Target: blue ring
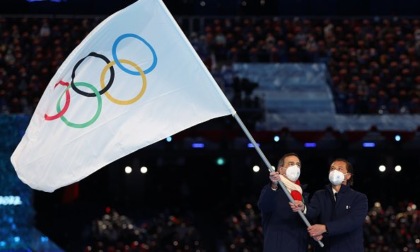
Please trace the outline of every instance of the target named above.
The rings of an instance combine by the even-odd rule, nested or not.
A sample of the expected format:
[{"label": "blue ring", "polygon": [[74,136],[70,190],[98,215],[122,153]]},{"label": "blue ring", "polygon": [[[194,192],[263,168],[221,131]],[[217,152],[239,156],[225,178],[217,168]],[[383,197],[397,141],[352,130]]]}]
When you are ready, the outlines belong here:
[{"label": "blue ring", "polygon": [[131,70],[122,65],[119,60],[116,52],[118,43],[123,39],[130,37],[136,38],[137,39],[144,43],[151,51],[153,55],[153,61],[152,65],[148,68],[144,70],[144,74],[146,74],[150,72],[154,69],[157,64],[157,57],[154,49],[153,48],[146,40],[139,36],[135,34],[123,34],[116,39],[112,47],[112,55],[114,59],[114,60],[119,68],[128,73],[134,75],[140,75],[140,73]]}]

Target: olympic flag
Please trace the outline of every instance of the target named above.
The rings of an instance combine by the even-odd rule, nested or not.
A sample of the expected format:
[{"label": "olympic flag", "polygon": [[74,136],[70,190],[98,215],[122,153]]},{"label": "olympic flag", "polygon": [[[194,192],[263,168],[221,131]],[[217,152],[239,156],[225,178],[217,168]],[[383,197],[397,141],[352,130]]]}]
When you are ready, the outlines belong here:
[{"label": "olympic flag", "polygon": [[62,64],[50,81],[39,102],[23,137],[10,158],[19,178],[33,189],[49,192],[81,180],[110,163],[135,151],[195,125],[214,118],[237,114],[161,0],[140,0],[110,16],[98,25],[74,50]]}]

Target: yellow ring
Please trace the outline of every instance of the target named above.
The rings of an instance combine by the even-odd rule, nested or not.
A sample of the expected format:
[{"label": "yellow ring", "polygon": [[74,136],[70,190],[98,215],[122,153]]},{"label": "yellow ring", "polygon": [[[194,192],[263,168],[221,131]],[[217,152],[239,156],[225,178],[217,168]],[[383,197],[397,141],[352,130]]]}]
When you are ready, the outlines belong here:
[{"label": "yellow ring", "polygon": [[[121,105],[127,105],[131,104],[135,102],[141,98],[145,92],[147,84],[147,82],[146,77],[144,72],[138,65],[133,62],[129,60],[124,59],[120,59],[119,62],[128,64],[132,66],[139,72],[141,77],[142,77],[143,84],[139,94],[133,98],[128,100],[121,100],[117,99],[110,95],[108,91],[104,93],[107,98],[112,102]],[[100,78],[100,82],[101,88],[105,88],[105,77],[106,73],[112,66],[116,64],[116,61],[112,61],[106,65],[102,71]]]}]

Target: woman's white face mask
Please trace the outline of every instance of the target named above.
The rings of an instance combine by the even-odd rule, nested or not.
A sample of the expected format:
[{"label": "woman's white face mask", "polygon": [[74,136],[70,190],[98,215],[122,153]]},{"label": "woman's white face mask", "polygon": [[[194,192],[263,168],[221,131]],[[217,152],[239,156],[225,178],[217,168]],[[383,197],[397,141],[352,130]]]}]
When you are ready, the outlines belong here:
[{"label": "woman's white face mask", "polygon": [[286,176],[290,181],[295,182],[299,179],[300,174],[300,170],[299,166],[295,165],[291,166],[289,166],[286,170]]},{"label": "woman's white face mask", "polygon": [[337,170],[331,170],[329,174],[329,181],[334,185],[341,185],[344,180],[344,175],[346,175],[342,172]]}]

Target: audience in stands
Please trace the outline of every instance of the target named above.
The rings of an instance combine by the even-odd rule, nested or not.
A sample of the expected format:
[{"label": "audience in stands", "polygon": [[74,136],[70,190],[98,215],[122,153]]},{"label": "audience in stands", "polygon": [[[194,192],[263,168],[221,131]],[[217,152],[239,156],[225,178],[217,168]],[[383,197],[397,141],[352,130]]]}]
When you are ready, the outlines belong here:
[{"label": "audience in stands", "polygon": [[115,209],[107,208],[105,214],[99,219],[93,221],[85,237],[86,243],[84,250],[85,252],[92,251],[105,251],[109,252],[124,251],[130,252],[133,251],[141,252],[154,251],[172,251],[176,252],[187,251],[196,252],[198,251],[205,252],[199,232],[192,223],[191,216],[180,216],[170,212],[169,210],[160,213],[156,216],[138,223],[125,216],[118,213]]},{"label": "audience in stands", "polygon": [[[99,219],[93,221],[85,238],[87,242],[84,251],[136,251],[145,252],[163,248],[167,251],[206,251],[199,231],[196,227],[192,217],[174,214],[168,210],[153,218],[144,220],[137,223],[111,209],[107,209],[106,213]],[[384,210],[378,201],[370,210],[366,218],[364,228],[365,251],[369,252],[386,251],[395,252],[399,251],[416,252],[420,251],[420,212],[415,204],[411,202],[402,202],[396,207],[389,206]],[[263,238],[260,214],[255,206],[248,202],[243,208],[228,216],[224,223],[224,233],[220,235],[224,243],[218,247],[218,252],[230,251],[241,252],[261,252]],[[307,251],[313,251],[310,244]]]},{"label": "audience in stands", "polygon": [[[420,212],[412,202],[406,203],[402,203],[397,207],[388,206],[385,211],[381,206],[380,202],[376,202],[369,212],[365,222],[364,229],[365,251],[369,252],[386,251],[394,252],[401,251],[416,252],[420,251]],[[254,252],[261,251],[263,238],[262,240],[261,220],[257,208],[251,204],[247,204],[236,213],[232,214],[226,221],[227,233],[225,244],[227,251],[245,251]],[[312,251],[311,246],[307,251]]]},{"label": "audience in stands", "polygon": [[[206,65],[220,84],[232,85],[232,75],[228,81],[217,78],[226,66],[239,62],[292,63],[305,63],[310,62],[327,64],[331,76],[330,83],[338,113],[347,114],[420,114],[420,20],[413,18],[384,17],[360,18],[285,18],[273,17],[235,18],[203,18],[201,27],[192,28],[182,27],[188,34],[192,45]],[[31,114],[50,79],[66,57],[95,26],[100,22],[103,18],[33,18],[1,17],[0,22],[0,100],[1,112],[6,114],[21,113]]]}]

